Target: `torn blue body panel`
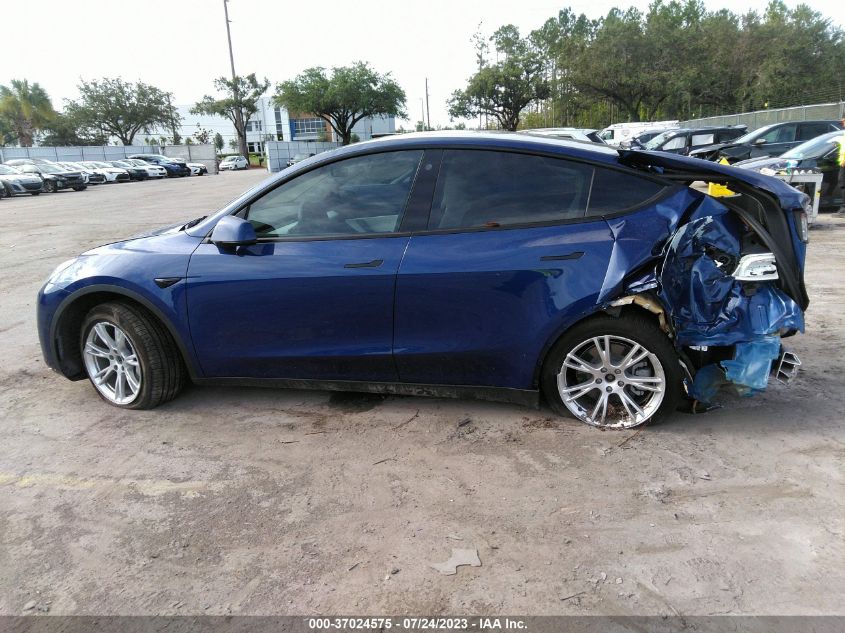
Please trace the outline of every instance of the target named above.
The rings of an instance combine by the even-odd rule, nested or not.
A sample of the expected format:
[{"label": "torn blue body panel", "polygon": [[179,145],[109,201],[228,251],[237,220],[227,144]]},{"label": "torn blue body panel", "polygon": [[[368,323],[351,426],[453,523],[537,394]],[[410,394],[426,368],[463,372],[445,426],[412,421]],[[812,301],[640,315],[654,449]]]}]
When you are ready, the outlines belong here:
[{"label": "torn blue body panel", "polygon": [[744,227],[726,210],[710,209],[713,214],[698,217],[680,228],[671,241],[659,275],[660,299],[669,307],[678,346],[716,346],[733,345],[788,330],[804,331],[803,313],[797,304],[771,282],[753,284],[737,281],[731,274],[741,256],[740,238]]},{"label": "torn blue body panel", "polygon": [[[605,299],[651,290],[659,296],[671,325],[675,345],[680,352],[686,347],[734,346],[734,358],[699,367],[688,390],[691,398],[710,404],[721,386],[732,385],[741,395],[752,395],[766,388],[772,363],[781,353],[780,334],[804,330],[803,313],[799,305],[773,282],[738,282],[732,275],[743,254],[743,240],[750,230],[729,208],[716,199],[685,188],[666,200],[666,207],[657,215],[665,224],[655,228],[654,213],[640,219],[637,214],[607,221],[616,242],[600,296]],[[641,236],[657,234],[665,239],[648,241]],[[663,250],[657,254],[651,250],[654,244],[664,244]],[[680,210],[686,210],[682,219]]]}]

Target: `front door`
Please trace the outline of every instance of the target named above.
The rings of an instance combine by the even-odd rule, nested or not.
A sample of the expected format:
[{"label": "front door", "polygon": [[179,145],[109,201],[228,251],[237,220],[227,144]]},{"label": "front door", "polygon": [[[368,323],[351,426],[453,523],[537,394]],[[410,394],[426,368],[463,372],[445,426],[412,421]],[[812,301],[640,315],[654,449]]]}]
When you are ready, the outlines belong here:
[{"label": "front door", "polygon": [[396,274],[409,238],[397,232],[422,151],[401,151],[353,157],[322,166],[285,182],[236,213],[253,224],[259,241],[253,246],[230,250],[206,242],[190,258],[187,296],[191,334],[205,377],[228,377],[392,381],[398,378],[392,357],[393,307]]}]

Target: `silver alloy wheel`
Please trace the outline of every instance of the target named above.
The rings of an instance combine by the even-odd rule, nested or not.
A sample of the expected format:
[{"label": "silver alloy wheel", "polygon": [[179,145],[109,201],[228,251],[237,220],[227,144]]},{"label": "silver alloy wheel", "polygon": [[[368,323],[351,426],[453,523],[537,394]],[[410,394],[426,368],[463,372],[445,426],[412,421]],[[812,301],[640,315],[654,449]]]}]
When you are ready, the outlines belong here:
[{"label": "silver alloy wheel", "polygon": [[109,401],[115,404],[122,405],[131,403],[139,396],[143,377],[140,364],[134,347],[127,334],[115,324],[105,321],[96,322],[90,329],[83,347],[84,362],[89,376],[96,389]]},{"label": "silver alloy wheel", "polygon": [[632,428],[649,420],[659,409],[666,391],[666,379],[662,365],[656,355],[635,341],[619,336],[606,335],[591,338],[575,346],[566,356],[557,379],[558,390],[563,403],[574,416],[591,425],[607,428]]}]

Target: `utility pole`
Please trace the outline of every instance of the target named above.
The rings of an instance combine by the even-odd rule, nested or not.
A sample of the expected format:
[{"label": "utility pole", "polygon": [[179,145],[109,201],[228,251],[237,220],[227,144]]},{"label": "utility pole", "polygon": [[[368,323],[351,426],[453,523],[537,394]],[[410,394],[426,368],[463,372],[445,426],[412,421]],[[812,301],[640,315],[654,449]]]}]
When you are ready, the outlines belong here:
[{"label": "utility pole", "polygon": [[426,98],[425,96],[426,104],[426,112],[427,128],[431,130],[429,102],[428,80],[426,76],[425,82],[425,86],[426,86],[425,90]]},{"label": "utility pole", "polygon": [[[236,133],[238,140],[240,151],[245,157],[248,157],[248,149],[246,144],[245,127],[245,123],[243,120],[243,112],[239,105],[240,101],[238,91],[237,77],[235,69],[228,11],[228,0],[223,0],[225,18],[229,52],[233,87],[233,95],[236,106],[235,116],[236,120]],[[243,132],[243,138],[240,137]]]},{"label": "utility pole", "polygon": [[426,124],[425,123],[426,118],[425,115],[425,108],[423,98],[420,98],[421,106],[421,116],[420,123],[424,129],[420,131],[425,131]]}]

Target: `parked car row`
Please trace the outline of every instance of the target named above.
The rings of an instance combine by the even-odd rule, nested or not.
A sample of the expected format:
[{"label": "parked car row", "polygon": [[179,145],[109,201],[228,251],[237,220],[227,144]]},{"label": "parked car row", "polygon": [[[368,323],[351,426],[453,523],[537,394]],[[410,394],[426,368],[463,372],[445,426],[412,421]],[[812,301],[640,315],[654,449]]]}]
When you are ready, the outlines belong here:
[{"label": "parked car row", "polygon": [[53,161],[41,158],[11,159],[0,165],[0,198],[24,194],[37,195],[43,192],[51,193],[66,189],[81,191],[92,185],[177,177],[207,175],[208,169],[203,163],[189,163],[181,159],[157,154],[138,154],[119,160]]}]

